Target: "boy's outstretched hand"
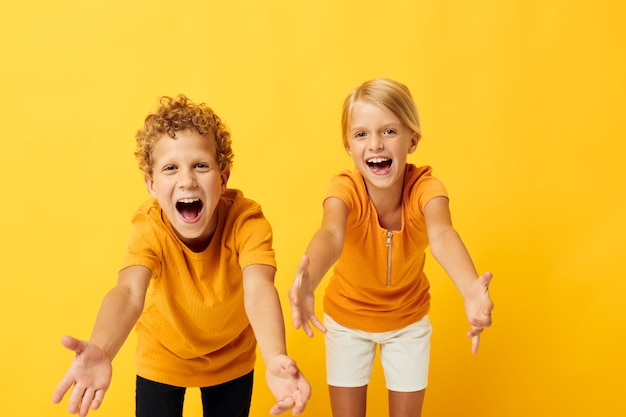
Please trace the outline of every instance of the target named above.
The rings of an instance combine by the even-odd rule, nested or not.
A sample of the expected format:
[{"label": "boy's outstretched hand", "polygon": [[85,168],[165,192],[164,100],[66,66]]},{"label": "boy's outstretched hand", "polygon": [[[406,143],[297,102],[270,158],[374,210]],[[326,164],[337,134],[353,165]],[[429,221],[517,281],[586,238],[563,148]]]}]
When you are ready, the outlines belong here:
[{"label": "boy's outstretched hand", "polygon": [[292,317],[295,329],[302,328],[309,338],[314,336],[310,323],[325,334],[327,330],[315,315],[314,307],[315,307],[314,288],[309,275],[308,269],[310,260],[307,255],[304,255],[301,260],[296,272],[296,276],[288,295],[290,302]]},{"label": "boy's outstretched hand", "polygon": [[266,376],[267,384],[277,401],[270,411],[270,415],[278,415],[290,409],[292,410],[292,415],[295,416],[302,414],[311,395],[311,390],[310,385],[299,370],[294,360],[285,355],[277,355],[269,361],[267,365]]},{"label": "boy's outstretched hand", "polygon": [[480,339],[480,335],[484,329],[490,326],[492,321],[491,315],[494,305],[489,295],[489,285],[493,277],[490,272],[486,272],[473,282],[465,299],[465,306],[466,312],[471,328],[467,335],[472,338],[472,353],[476,354],[478,350]]},{"label": "boy's outstretched hand", "polygon": [[57,387],[52,398],[53,403],[58,404],[67,392],[71,389],[68,406],[69,414],[77,414],[81,417],[86,416],[90,408],[94,410],[98,409],[102,402],[105,393],[109,386],[112,375],[112,369],[111,362],[104,352],[95,344],[76,339],[70,336],[64,336],[61,343],[68,349],[74,351],[76,354],[69,369]]}]

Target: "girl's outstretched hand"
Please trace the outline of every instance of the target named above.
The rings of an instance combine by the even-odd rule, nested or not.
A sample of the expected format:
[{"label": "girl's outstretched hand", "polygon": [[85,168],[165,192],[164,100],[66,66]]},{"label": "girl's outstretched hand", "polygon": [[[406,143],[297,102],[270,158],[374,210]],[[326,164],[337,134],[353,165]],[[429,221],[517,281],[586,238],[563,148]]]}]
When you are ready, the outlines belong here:
[{"label": "girl's outstretched hand", "polygon": [[270,415],[278,415],[290,409],[293,416],[300,415],[304,410],[311,395],[311,387],[298,368],[295,361],[286,355],[277,355],[267,363],[266,378],[268,386],[277,401],[270,411]]},{"label": "girl's outstretched hand", "polygon": [[491,314],[494,307],[494,304],[490,298],[489,291],[489,286],[493,277],[490,272],[486,272],[473,282],[465,299],[465,306],[466,312],[471,328],[467,335],[472,338],[472,353],[476,354],[478,350],[480,339],[480,335],[486,327],[491,326],[492,320]]},{"label": "girl's outstretched hand", "polygon": [[111,362],[104,352],[95,344],[76,339],[70,336],[63,336],[62,343],[66,348],[75,352],[75,356],[69,369],[57,387],[52,398],[53,403],[58,404],[67,392],[71,389],[68,406],[69,414],[77,414],[81,417],[85,417],[90,409],[95,410],[101,405],[105,393],[109,386],[112,375],[112,369]]},{"label": "girl's outstretched hand", "polygon": [[288,293],[291,309],[293,322],[296,329],[302,328],[309,338],[314,336],[312,325],[323,333],[327,331],[323,324],[319,321],[315,314],[314,307],[315,309],[314,287],[311,281],[308,270],[310,260],[307,255],[304,255],[297,269],[295,278],[291,288]]}]

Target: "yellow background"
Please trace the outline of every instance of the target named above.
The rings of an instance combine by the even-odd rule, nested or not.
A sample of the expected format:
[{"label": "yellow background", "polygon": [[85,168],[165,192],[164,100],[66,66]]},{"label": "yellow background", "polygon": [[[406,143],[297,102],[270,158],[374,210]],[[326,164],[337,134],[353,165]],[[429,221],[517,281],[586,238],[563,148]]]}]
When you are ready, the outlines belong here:
[{"label": "yellow background", "polygon": [[[231,126],[236,160],[230,183],[261,203],[274,228],[279,269],[276,282],[287,314],[286,293],[301,254],[321,217],[321,199],[330,176],[351,163],[340,147],[340,102],[353,86],[378,75],[395,78],[410,86],[421,114],[424,138],[410,162],[432,165],[450,192],[454,220],[480,271],[493,270],[494,327],[486,332],[478,356],[471,355],[461,297],[433,260],[426,265],[432,283],[434,331],[430,382],[424,416],[625,416],[623,396],[626,369],[624,333],[626,325],[624,259],[626,244],[625,143],[626,10],[622,0],[583,2],[549,0],[417,1],[213,1],[113,0],[105,2],[60,0],[53,2],[3,2],[0,8],[0,97],[2,185],[0,327],[2,331],[0,392],[4,416],[65,416],[67,401],[55,407],[49,398],[73,356],[59,344],[63,333],[87,339],[102,296],[114,283],[132,212],[148,196],[133,156],[134,134],[160,95],[186,94],[194,100],[207,102]],[[305,416],[330,416],[323,364],[323,338],[310,339],[289,329],[287,345],[315,388]],[[130,416],[134,411],[133,335],[114,361],[114,380],[98,416]],[[369,416],[385,416],[386,394],[378,366],[369,390]],[[272,403],[259,363],[251,416],[265,416]],[[199,415],[198,392],[190,390],[185,415]]]}]

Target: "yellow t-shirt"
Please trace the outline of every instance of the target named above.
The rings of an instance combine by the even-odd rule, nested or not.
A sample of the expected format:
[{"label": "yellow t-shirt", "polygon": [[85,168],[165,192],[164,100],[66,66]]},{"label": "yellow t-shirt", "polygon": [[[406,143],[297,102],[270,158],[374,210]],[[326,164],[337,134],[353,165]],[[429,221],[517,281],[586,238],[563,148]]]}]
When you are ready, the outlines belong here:
[{"label": "yellow t-shirt", "polygon": [[147,379],[171,385],[188,387],[209,386],[230,381],[251,371],[255,363],[256,341],[244,308],[242,271],[247,265],[262,264],[276,267],[274,252],[272,246],[272,231],[258,204],[244,197],[239,190],[227,189],[217,206],[218,225],[208,247],[201,253],[193,252],[179,240],[156,200],[150,200],[143,204],[134,215],[126,252],[121,265],[122,269],[132,265],[143,265],[152,271],[152,280],[146,296],[145,308],[136,326],[138,341],[136,356],[137,374]]},{"label": "yellow t-shirt", "polygon": [[432,168],[407,164],[402,201],[402,230],[390,231],[379,226],[377,211],[369,198],[363,178],[357,170],[353,172],[343,171],[331,180],[326,197],[337,197],[347,205],[349,212],[343,251],[335,266],[324,297],[324,309],[336,322],[350,328],[372,332],[385,332],[399,329],[420,320],[428,313],[430,305],[429,283],[424,273],[425,249],[429,246],[423,209],[432,198],[447,195],[444,185],[435,177],[431,176]]}]

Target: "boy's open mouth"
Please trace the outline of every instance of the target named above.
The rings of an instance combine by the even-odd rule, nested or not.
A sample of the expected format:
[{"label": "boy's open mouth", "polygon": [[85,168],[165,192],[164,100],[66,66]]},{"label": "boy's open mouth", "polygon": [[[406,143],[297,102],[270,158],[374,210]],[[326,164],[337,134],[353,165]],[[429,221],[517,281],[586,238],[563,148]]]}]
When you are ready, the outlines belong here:
[{"label": "boy's open mouth", "polygon": [[392,159],[388,158],[380,157],[372,158],[366,161],[366,163],[371,170],[375,173],[383,173],[387,171],[391,167],[392,163]]},{"label": "boy's open mouth", "polygon": [[179,200],[176,204],[176,208],[180,215],[186,220],[193,220],[197,218],[201,212],[203,207],[203,204],[201,200],[196,198],[188,198]]}]

